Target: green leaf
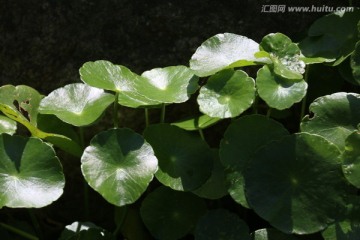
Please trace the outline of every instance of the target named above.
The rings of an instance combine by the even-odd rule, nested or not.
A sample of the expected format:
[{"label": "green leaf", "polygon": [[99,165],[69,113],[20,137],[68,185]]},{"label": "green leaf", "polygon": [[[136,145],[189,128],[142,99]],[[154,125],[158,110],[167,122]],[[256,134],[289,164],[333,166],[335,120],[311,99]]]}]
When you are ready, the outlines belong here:
[{"label": "green leaf", "polygon": [[164,185],[176,190],[183,191],[191,191],[200,187],[211,176],[213,157],[209,146],[198,136],[177,127],[166,124],[158,124],[147,127],[144,132],[144,137],[151,145],[159,162],[159,169],[156,173],[156,178]]},{"label": "green leaf", "polygon": [[298,81],[292,81],[278,77],[265,65],[259,70],[257,75],[256,84],[259,96],[272,108],[280,110],[284,109],[289,108],[295,103],[300,102],[306,94],[308,84],[304,80]]},{"label": "green leaf", "polygon": [[342,174],[341,165],[339,156],[340,152],[336,146],[320,136],[306,133],[301,133],[285,137],[278,141],[272,142],[261,148],[253,155],[253,159],[249,162],[248,167],[245,173],[245,191],[250,205],[259,216],[268,221],[271,225],[285,233],[308,234],[317,232],[323,229],[337,218],[345,216],[345,200],[341,197],[345,196],[348,186]]},{"label": "green leaf", "polygon": [[47,144],[36,138],[25,138],[18,136],[12,136],[5,134],[0,134],[0,189],[2,189],[0,196],[0,208],[5,206],[13,208],[40,208],[50,204],[62,195],[65,181],[61,165],[52,148]]},{"label": "green leaf", "polygon": [[91,187],[98,192],[109,202],[117,206],[121,206],[135,202],[142,194],[146,189],[148,185],[151,181],[157,169],[157,160],[151,147],[141,136],[129,129],[113,129],[97,134],[91,141],[90,145],[85,150],[81,158],[81,166],[82,172],[86,180]]},{"label": "green leaf", "polygon": [[357,84],[360,85],[360,41],[356,43],[355,50],[351,56],[350,65],[352,69],[352,73]]},{"label": "green leaf", "polygon": [[266,228],[264,229],[259,229],[252,233],[251,236],[251,240],[296,240],[299,239],[294,236],[288,235],[281,232],[275,229],[270,228]]},{"label": "green leaf", "polygon": [[206,204],[199,198],[190,193],[184,192],[174,191],[163,186],[150,193],[144,200],[141,207],[140,212],[144,223],[150,232],[156,239],[167,240],[179,239],[189,233],[191,229],[195,226],[198,220],[206,211]]},{"label": "green leaf", "polygon": [[210,199],[219,199],[223,197],[228,194],[227,189],[227,183],[226,181],[224,168],[220,161],[219,156],[219,152],[216,148],[213,151],[214,158],[213,156],[213,167],[211,175],[207,181],[199,188],[193,191],[194,194],[203,198]]},{"label": "green leaf", "polygon": [[204,77],[212,75],[224,69],[231,67],[231,68],[257,64],[254,62],[261,62],[266,60],[254,57],[255,53],[259,51],[259,45],[254,41],[246,37],[230,33],[225,33],[223,34],[218,34],[208,39],[204,42],[201,45],[192,56],[190,62],[190,68],[200,77]]},{"label": "green leaf", "polygon": [[346,220],[345,220],[341,222],[337,222],[329,226],[326,230],[322,232],[322,235],[325,240],[355,240],[360,239],[360,226],[358,220],[357,222]]},{"label": "green leaf", "polygon": [[101,228],[90,222],[75,222],[70,225],[67,225],[61,234],[59,240],[115,240],[115,237],[109,232]]},{"label": "green leaf", "polygon": [[41,101],[39,111],[43,114],[53,114],[63,121],[76,126],[82,126],[89,125],[96,121],[110,104],[114,102],[114,95],[106,93],[102,90],[97,88],[91,87],[85,84],[79,83],[75,83],[73,84],[69,84],[52,92]]},{"label": "green leaf", "polygon": [[345,150],[342,155],[343,163],[343,171],[345,176],[349,182],[358,188],[360,188],[360,133],[359,131],[355,131],[346,138],[345,145]]},{"label": "green leaf", "polygon": [[201,116],[186,118],[188,119],[181,120],[177,122],[172,123],[170,124],[186,130],[189,131],[193,131],[207,128],[215,124],[221,120],[220,118],[214,118],[207,115],[201,115]]},{"label": "green leaf", "polygon": [[360,10],[355,8],[354,11],[340,12],[335,12],[322,17],[315,21],[309,29],[308,33],[308,37],[301,41],[299,45],[303,54],[308,57],[321,57],[333,59],[336,58],[341,60],[335,63],[336,65],[341,63],[354,49],[354,47],[359,38],[358,37],[357,25],[360,19]]},{"label": "green leaf", "polygon": [[5,116],[0,115],[0,134],[2,133],[6,133],[11,135],[15,133],[17,128],[17,126],[16,121],[13,120]]},{"label": "green leaf", "polygon": [[147,80],[143,83],[138,85],[137,88],[138,92],[143,95],[152,100],[157,101],[163,103],[180,103],[184,102],[188,100],[191,94],[195,93],[198,88],[198,83],[197,85],[198,78],[194,75],[193,71],[188,68],[184,66],[172,66],[164,68],[156,68],[145,72],[140,75]]},{"label": "green leaf", "polygon": [[299,47],[294,43],[288,37],[283,34],[279,33],[273,33],[265,36],[260,44],[260,48],[269,53],[274,67],[274,73],[280,77],[288,79],[299,80],[303,78],[302,74],[305,72],[305,63],[301,59],[301,55]]},{"label": "green leaf", "polygon": [[312,117],[307,116],[302,120],[301,127],[301,131],[320,135],[338,146],[340,150],[343,150],[345,146],[345,140],[353,131],[357,130],[357,126],[360,122],[360,94],[340,92],[318,98],[310,105],[309,109],[315,115]]},{"label": "green leaf", "polygon": [[226,169],[227,178],[230,183],[229,192],[232,198],[243,206],[249,208],[245,195],[244,188],[244,179],[243,175],[252,156],[257,149],[269,142],[280,138],[289,135],[288,131],[280,124],[278,122],[261,115],[248,115],[240,118],[232,122],[224,133],[224,137],[221,141],[220,146],[220,158],[222,163]]},{"label": "green leaf", "polygon": [[211,117],[222,118],[229,118],[238,116],[251,106],[255,97],[255,85],[254,80],[243,71],[239,70],[236,71],[229,69],[228,70],[224,70],[210,77],[207,83],[200,90],[197,101],[200,106],[200,111]]},{"label": "green leaf", "polygon": [[227,210],[223,209],[209,210],[205,215],[200,218],[195,229],[194,235],[196,240],[217,240],[221,239],[232,240],[250,240],[249,228],[245,222],[239,218],[236,214],[232,213]]}]

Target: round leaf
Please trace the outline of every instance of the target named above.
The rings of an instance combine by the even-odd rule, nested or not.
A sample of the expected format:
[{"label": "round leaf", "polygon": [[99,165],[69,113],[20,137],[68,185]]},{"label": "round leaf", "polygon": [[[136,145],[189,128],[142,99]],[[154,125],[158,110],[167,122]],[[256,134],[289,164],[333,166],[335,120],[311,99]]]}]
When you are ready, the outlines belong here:
[{"label": "round leaf", "polygon": [[157,125],[152,125],[145,129],[144,134],[145,138],[152,146],[159,161],[159,169],[156,173],[156,178],[163,184],[179,191],[190,191],[198,188],[211,176],[213,156],[209,147],[198,135],[194,135],[177,127],[166,124],[159,124]]},{"label": "round leaf", "polygon": [[213,125],[217,123],[217,122],[221,120],[220,118],[213,118],[207,115],[202,115],[200,116],[188,118],[187,119],[172,123],[171,125],[173,125],[186,130],[191,131],[202,129],[204,129]]},{"label": "round leaf", "polygon": [[76,83],[74,84],[70,84],[56,90],[51,93],[41,101],[39,111],[43,114],[53,114],[63,121],[76,126],[81,126],[88,125],[96,121],[110,104],[114,101],[114,95],[106,93],[102,90],[97,88],[91,87],[85,84]]},{"label": "round leaf", "polygon": [[129,129],[111,129],[100,133],[92,139],[90,145],[85,150],[81,158],[81,166],[82,172],[86,180],[91,187],[98,192],[109,202],[117,206],[121,206],[135,202],[142,194],[146,189],[157,169],[157,160],[151,147],[141,136]]},{"label": "round leaf", "polygon": [[343,171],[348,181],[358,188],[360,188],[360,132],[356,131],[351,134],[346,138],[345,145],[345,150],[342,155],[343,161]]},{"label": "round leaf", "polygon": [[90,222],[75,222],[70,225],[66,226],[59,239],[60,240],[115,240],[115,237],[112,236],[111,233],[101,228]]},{"label": "round leaf", "polygon": [[206,40],[196,51],[191,58],[190,63],[190,68],[195,71],[196,74],[201,77],[212,75],[221,70],[231,67],[236,67],[234,66],[229,66],[235,63],[237,67],[249,65],[254,65],[257,60],[259,62],[265,59],[259,59],[255,57],[255,53],[259,51],[259,45],[254,41],[246,37],[230,33],[225,33],[223,34],[218,34]]},{"label": "round leaf", "polygon": [[275,229],[269,228],[265,229],[261,229],[257,230],[251,234],[252,238],[250,239],[255,240],[296,240],[299,239],[294,236],[288,235],[281,232]]},{"label": "round leaf", "polygon": [[191,95],[199,88],[197,83],[198,79],[190,69],[184,66],[171,66],[164,68],[156,68],[149,71],[144,72],[142,75],[147,81],[141,84],[137,87],[138,92],[143,95],[150,99],[163,103],[181,103],[187,101]]},{"label": "round leaf", "polygon": [[342,173],[339,158],[340,152],[336,146],[320,136],[306,133],[299,133],[301,134],[292,135],[285,137],[278,141],[270,143],[257,151],[250,162],[244,176],[247,199],[254,210],[258,215],[266,220],[272,225],[283,232],[287,233],[308,234],[322,230],[337,217],[343,217],[345,213],[344,199],[341,197],[346,195],[347,184]]},{"label": "round leaf", "polygon": [[4,206],[15,208],[40,208],[50,204],[62,195],[65,181],[62,171],[62,167],[52,148],[47,144],[36,138],[25,138],[18,136],[13,136],[2,134],[0,138],[0,189],[2,189],[0,196],[0,208]]},{"label": "round leaf", "polygon": [[310,105],[309,109],[315,115],[312,117],[306,116],[301,123],[301,131],[320,135],[338,146],[342,151],[344,148],[345,140],[353,131],[357,130],[357,126],[360,122],[360,101],[359,94],[351,93],[345,93],[336,93],[318,98]]},{"label": "round leaf", "polygon": [[190,193],[174,191],[163,186],[158,188],[147,196],[144,200],[140,209],[140,213],[144,223],[154,237],[160,240],[168,240],[179,239],[189,233],[191,229],[195,226],[198,220],[206,211],[206,204],[199,198]]},{"label": "round leaf", "polygon": [[207,181],[199,188],[192,192],[195,194],[203,198],[212,199],[218,199],[223,197],[228,194],[227,193],[227,185],[226,181],[224,168],[220,161],[219,157],[219,153],[217,149],[213,151],[213,167],[211,175]]},{"label": "round leaf", "polygon": [[207,83],[200,90],[197,101],[200,106],[200,111],[211,117],[224,118],[236,117],[249,108],[253,103],[255,96],[255,84],[253,79],[249,77],[246,73],[240,70],[236,71],[229,69],[220,72],[209,78]]},{"label": "round leaf", "polygon": [[352,69],[352,73],[355,80],[358,85],[360,85],[360,40],[356,45],[355,50],[352,54],[351,56],[351,60],[350,64]]},{"label": "round leaf", "polygon": [[195,235],[195,240],[217,240],[221,239],[232,240],[250,240],[249,229],[245,222],[239,218],[236,214],[230,212],[224,209],[218,209],[209,211],[203,216],[199,220],[196,227],[194,235]]},{"label": "round leaf", "polygon": [[286,79],[281,78],[275,75],[271,71],[268,66],[265,65],[259,70],[257,75],[256,84],[259,96],[271,107],[280,110],[286,109],[291,107],[294,103],[300,102],[306,94],[308,84],[304,80],[300,81],[290,81]]},{"label": "round leaf", "polygon": [[281,137],[289,135],[288,131],[280,124],[278,122],[261,115],[248,115],[240,118],[232,122],[224,133],[224,137],[221,142],[220,147],[220,158],[222,163],[226,169],[227,174],[227,178],[230,184],[229,191],[230,194],[233,199],[245,207],[250,208],[245,198],[243,174],[254,152],[260,147],[271,141],[281,138]]},{"label": "round leaf", "polygon": [[16,121],[13,120],[7,117],[3,116],[0,115],[0,133],[6,133],[11,135],[15,133],[17,128],[17,126]]}]

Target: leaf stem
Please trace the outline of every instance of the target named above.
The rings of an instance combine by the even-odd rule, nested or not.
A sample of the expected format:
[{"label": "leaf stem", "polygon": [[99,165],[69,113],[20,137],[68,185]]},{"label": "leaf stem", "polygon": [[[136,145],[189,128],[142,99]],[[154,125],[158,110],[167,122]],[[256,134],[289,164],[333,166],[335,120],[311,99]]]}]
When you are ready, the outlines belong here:
[{"label": "leaf stem", "polygon": [[42,236],[43,236],[41,228],[39,223],[33,211],[33,209],[28,209],[28,212],[30,216],[32,223],[35,229],[37,234],[38,234],[40,239],[44,239],[43,238]]},{"label": "leaf stem", "polygon": [[[113,233],[114,236],[117,236],[126,218],[128,210],[128,206],[123,206],[124,210],[123,210],[119,221],[117,223],[116,221],[116,226],[117,226],[114,232]],[[115,211],[116,209],[117,208],[119,208],[115,206]]]},{"label": "leaf stem", "polygon": [[165,121],[165,117],[166,107],[164,102],[162,105],[161,112],[160,123],[164,123]]},{"label": "leaf stem", "polygon": [[145,110],[145,122],[147,128],[149,125],[149,112],[148,108],[144,108]]},{"label": "leaf stem", "polygon": [[204,135],[203,131],[200,127],[198,130],[200,136],[202,140],[206,141]]},{"label": "leaf stem", "polygon": [[255,114],[259,113],[258,112],[258,104],[259,98],[258,94],[256,94],[254,100],[252,107],[254,115]]},{"label": "leaf stem", "polygon": [[24,231],[10,225],[3,223],[0,222],[0,226],[5,229],[18,235],[30,240],[39,240],[39,238],[35,236]]},{"label": "leaf stem", "polygon": [[[300,123],[305,115],[306,108],[307,102],[307,92],[302,100],[301,108],[300,119]],[[308,78],[310,66],[311,65],[307,65],[306,70],[305,68],[305,72],[304,81],[307,82],[308,82]]]},{"label": "leaf stem", "polygon": [[118,109],[119,103],[118,105],[119,92],[116,92],[115,97],[113,111],[113,122],[114,128],[118,128],[119,124],[118,123],[119,119],[118,118]]},{"label": "leaf stem", "polygon": [[266,117],[269,118],[270,118],[271,114],[272,107],[271,109],[270,107],[267,111]]},{"label": "leaf stem", "polygon": [[89,219],[90,215],[89,198],[89,187],[85,179],[83,179],[84,183],[83,185],[84,187],[83,192],[84,190],[84,217],[85,219]]}]

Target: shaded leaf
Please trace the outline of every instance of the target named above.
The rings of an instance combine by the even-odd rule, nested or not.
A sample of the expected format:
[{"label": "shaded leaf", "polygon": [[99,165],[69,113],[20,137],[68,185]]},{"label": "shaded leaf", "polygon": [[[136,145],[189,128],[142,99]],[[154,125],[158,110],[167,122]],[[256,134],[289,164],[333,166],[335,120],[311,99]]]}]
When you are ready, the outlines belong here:
[{"label": "shaded leaf", "polygon": [[251,240],[296,240],[299,238],[295,238],[297,237],[286,234],[285,234],[275,229],[270,228],[267,228],[263,229],[259,229],[252,233],[251,236]]},{"label": "shaded leaf", "polygon": [[201,115],[201,116],[186,118],[188,119],[181,120],[177,122],[175,122],[170,124],[186,130],[191,131],[208,128],[209,127],[215,124],[221,120],[220,118],[214,118],[207,115]]},{"label": "shaded leaf", "polygon": [[343,163],[343,171],[345,176],[349,182],[358,188],[360,188],[360,133],[359,131],[355,131],[348,136],[345,141],[345,149],[342,155]]},{"label": "shaded leaf", "polygon": [[356,44],[355,49],[356,50],[352,53],[350,63],[352,69],[352,73],[355,80],[358,85],[360,85],[360,41]]}]

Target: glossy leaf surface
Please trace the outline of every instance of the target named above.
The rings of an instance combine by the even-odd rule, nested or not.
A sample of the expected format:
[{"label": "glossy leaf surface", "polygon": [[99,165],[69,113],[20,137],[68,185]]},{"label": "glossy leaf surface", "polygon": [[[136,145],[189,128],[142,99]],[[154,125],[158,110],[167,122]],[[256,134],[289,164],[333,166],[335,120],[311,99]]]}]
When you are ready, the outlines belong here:
[{"label": "glossy leaf surface", "polygon": [[278,77],[272,72],[268,66],[263,66],[258,72],[256,82],[256,84],[259,96],[272,108],[280,110],[286,109],[291,107],[294,103],[300,102],[306,94],[308,84],[304,80],[298,81],[292,81]]},{"label": "glossy leaf surface", "polygon": [[199,188],[210,177],[212,169],[213,158],[212,153],[208,145],[198,136],[177,127],[166,124],[158,124],[156,125],[151,125],[145,129],[144,134],[145,138],[151,145],[159,162],[159,169],[156,173],[156,178],[164,185],[176,190],[183,191],[189,191]]},{"label": "glossy leaf surface", "polygon": [[242,220],[235,214],[228,211],[224,209],[209,210],[205,215],[200,218],[195,229],[194,235],[196,240],[216,240],[220,239],[235,240],[250,240],[249,229],[246,223]]},{"label": "glossy leaf surface", "polygon": [[191,131],[202,129],[204,129],[211,126],[215,124],[221,120],[220,118],[214,118],[207,115],[200,115],[202,116],[193,117],[178,121],[170,124],[186,130]]},{"label": "glossy leaf surface", "polygon": [[306,116],[301,123],[301,131],[320,135],[338,146],[342,151],[344,148],[345,140],[353,131],[357,130],[357,126],[360,122],[360,94],[348,93],[340,92],[342,93],[336,93],[318,98],[310,105],[309,109],[315,115],[312,117]]},{"label": "glossy leaf surface", "polygon": [[206,40],[196,51],[191,58],[190,63],[190,68],[200,77],[210,76],[221,70],[232,67],[237,67],[250,65],[254,65],[256,61],[263,61],[255,57],[255,53],[259,51],[259,45],[254,41],[246,37],[230,33],[225,33],[223,34],[218,34]]},{"label": "glossy leaf surface", "polygon": [[305,63],[301,59],[300,50],[298,46],[294,43],[288,37],[283,34],[279,33],[273,33],[265,36],[262,40],[260,44],[260,48],[266,52],[270,53],[270,58],[272,61],[275,74],[283,78],[289,79],[300,80],[303,78],[302,75],[305,71]]},{"label": "glossy leaf surface", "polygon": [[360,188],[360,133],[359,131],[355,131],[346,138],[345,145],[345,149],[342,155],[343,163],[343,170],[344,174],[348,181],[358,188]]},{"label": "glossy leaf surface", "polygon": [[63,121],[76,126],[82,126],[89,125],[96,121],[110,104],[114,102],[114,95],[106,93],[102,90],[97,88],[91,87],[85,84],[76,83],[74,84],[70,84],[56,90],[51,93],[41,101],[39,111],[43,114],[53,114]]},{"label": "glossy leaf surface", "polygon": [[220,158],[222,163],[226,169],[227,177],[230,184],[229,191],[232,198],[243,206],[249,208],[245,195],[244,188],[244,179],[243,175],[246,169],[248,164],[251,160],[252,156],[257,149],[269,142],[283,137],[289,135],[288,131],[279,123],[262,115],[248,115],[240,118],[232,122],[224,133],[224,137],[221,141],[220,148]]},{"label": "glossy leaf surface", "polygon": [[251,236],[251,240],[297,240],[299,239],[294,236],[288,235],[281,232],[275,229],[270,228],[267,228],[263,229],[259,229],[252,233]]},{"label": "glossy leaf surface", "polygon": [[197,101],[200,106],[200,111],[211,117],[224,118],[236,117],[249,108],[253,103],[255,96],[255,85],[254,80],[241,70],[236,71],[229,69],[220,72],[209,78],[207,83],[200,90]]},{"label": "glossy leaf surface", "polygon": [[17,128],[17,126],[16,121],[13,120],[5,116],[0,115],[0,133],[6,133],[11,135],[15,133]]},{"label": "glossy leaf surface", "polygon": [[343,176],[339,157],[340,151],[336,146],[320,136],[306,133],[299,133],[301,134],[292,135],[285,137],[278,141],[272,142],[261,148],[254,155],[252,161],[249,162],[248,167],[245,173],[245,189],[249,203],[256,213],[276,228],[286,233],[309,234],[322,230],[337,217],[343,217],[345,213],[345,204],[342,196],[346,195],[347,184]]},{"label": "glossy leaf surface", "polygon": [[151,147],[141,136],[129,129],[111,129],[100,133],[92,139],[90,145],[85,150],[81,158],[81,166],[82,172],[86,180],[91,187],[98,192],[109,202],[117,206],[121,206],[135,202],[143,193],[152,179],[157,169],[157,160]]},{"label": "glossy leaf surface", "polygon": [[18,136],[12,136],[5,134],[0,134],[0,187],[2,190],[0,194],[0,208],[5,206],[13,208],[40,208],[50,204],[62,195],[65,181],[62,171],[62,167],[52,148],[47,144],[36,138],[25,138]]},{"label": "glossy leaf surface", "polygon": [[190,193],[184,192],[174,191],[163,186],[150,193],[144,200],[140,209],[141,216],[146,226],[152,235],[157,239],[166,240],[179,239],[189,233],[191,229],[195,226],[198,220],[206,211],[206,206],[202,199],[199,198]]},{"label": "glossy leaf surface", "polygon": [[90,222],[75,222],[70,225],[67,225],[64,230],[61,234],[59,240],[115,240],[115,237],[109,232],[101,228]]}]

